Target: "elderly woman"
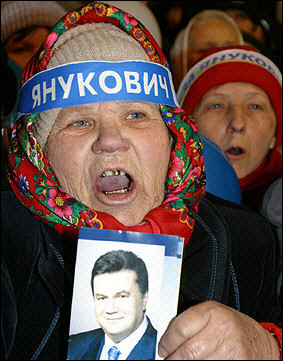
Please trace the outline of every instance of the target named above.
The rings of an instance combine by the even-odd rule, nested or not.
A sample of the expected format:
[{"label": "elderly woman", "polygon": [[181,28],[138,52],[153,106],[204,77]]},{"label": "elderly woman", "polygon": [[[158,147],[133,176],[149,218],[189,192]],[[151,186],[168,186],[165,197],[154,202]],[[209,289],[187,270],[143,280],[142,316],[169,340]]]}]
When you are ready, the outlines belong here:
[{"label": "elderly woman", "polygon": [[172,69],[173,79],[176,89],[178,89],[181,82],[187,73],[205,51],[217,47],[236,45],[244,45],[244,39],[240,29],[231,17],[223,11],[217,10],[210,9],[204,10],[192,17],[188,24],[177,36],[170,52],[170,61]]},{"label": "elderly woman", "polygon": [[[181,358],[274,358],[280,358],[280,311],[273,274],[277,269],[275,241],[271,227],[264,219],[236,205],[208,196],[204,198],[204,181],[202,148],[194,120],[178,107],[165,57],[155,41],[141,23],[127,13],[106,4],[91,3],[67,14],[53,29],[38,52],[25,68],[21,91],[20,116],[12,131],[9,150],[9,174],[12,191],[3,192],[2,199],[2,331],[2,359],[66,359],[76,243],[80,227],[178,235],[185,238],[185,245],[178,317],[161,339],[159,352],[162,357]],[[249,233],[250,221],[258,224],[255,233]],[[248,233],[250,249],[241,252],[245,246]]]},{"label": "elderly woman", "polygon": [[220,147],[230,160],[239,179],[243,197],[243,204],[258,210],[261,204],[263,194],[271,183],[282,176],[282,153],[281,149],[282,143],[282,75],[276,65],[262,54],[247,46],[215,49],[205,53],[199,61],[188,73],[181,84],[178,95],[183,108],[196,119],[200,132],[210,139]]},{"label": "elderly woman", "polygon": [[[12,69],[16,76],[17,81],[16,88],[18,93],[20,83],[21,75],[25,66],[29,60],[36,52],[48,34],[50,30],[56,23],[66,12],[64,8],[57,1],[1,1],[1,45],[4,47],[8,57],[8,66]],[[18,97],[14,102],[14,106],[6,117],[5,122],[2,126],[9,127],[15,123],[17,116]]]}]

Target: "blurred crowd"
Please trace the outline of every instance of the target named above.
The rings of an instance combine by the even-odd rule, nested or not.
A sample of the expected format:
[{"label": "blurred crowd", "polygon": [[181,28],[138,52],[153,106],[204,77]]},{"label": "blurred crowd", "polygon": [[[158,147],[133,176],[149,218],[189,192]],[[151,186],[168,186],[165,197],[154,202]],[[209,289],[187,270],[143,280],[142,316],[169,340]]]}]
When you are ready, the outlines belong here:
[{"label": "blurred crowd", "polygon": [[160,26],[163,39],[163,50],[168,57],[172,47],[180,31],[186,27],[191,19],[198,13],[204,10],[212,9],[223,11],[232,17],[242,32],[246,42],[258,47],[260,51],[263,51],[275,61],[281,69],[282,34],[282,1],[194,1],[147,1],[146,3],[154,13]]}]

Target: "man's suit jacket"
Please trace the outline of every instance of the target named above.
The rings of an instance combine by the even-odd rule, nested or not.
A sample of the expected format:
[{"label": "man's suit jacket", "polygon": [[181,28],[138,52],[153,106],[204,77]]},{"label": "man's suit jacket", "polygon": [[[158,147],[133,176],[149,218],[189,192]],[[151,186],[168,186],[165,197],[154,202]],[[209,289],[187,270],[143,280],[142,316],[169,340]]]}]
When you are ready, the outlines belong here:
[{"label": "man's suit jacket", "polygon": [[[71,335],[69,339],[67,360],[99,360],[104,344],[104,332],[101,328],[98,329],[73,335]],[[146,331],[140,340],[136,345],[128,356],[127,360],[155,360],[156,344],[157,332],[152,325],[148,317],[148,325]]]}]

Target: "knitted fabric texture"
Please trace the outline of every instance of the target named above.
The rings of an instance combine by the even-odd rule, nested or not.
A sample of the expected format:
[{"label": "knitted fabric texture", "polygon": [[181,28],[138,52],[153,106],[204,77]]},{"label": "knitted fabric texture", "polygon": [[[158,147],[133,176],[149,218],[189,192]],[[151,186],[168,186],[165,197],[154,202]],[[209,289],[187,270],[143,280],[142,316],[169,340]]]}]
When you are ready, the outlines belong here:
[{"label": "knitted fabric texture", "polygon": [[[8,151],[9,165],[9,181],[16,196],[23,205],[33,213],[34,217],[46,223],[65,236],[76,242],[79,228],[84,227],[150,233],[178,235],[184,239],[184,246],[189,242],[194,226],[194,218],[198,208],[198,204],[205,194],[205,177],[202,150],[202,145],[194,119],[190,117],[181,109],[160,103],[160,113],[165,123],[175,140],[171,154],[168,172],[164,186],[164,198],[160,206],[149,211],[144,217],[143,222],[129,227],[124,225],[111,215],[91,208],[69,195],[61,188],[51,167],[48,159],[34,131],[33,126],[38,120],[39,113],[21,115],[13,127]],[[35,75],[45,70],[51,60],[53,65],[58,65],[60,61],[56,54],[57,44],[62,45],[57,49],[64,49],[64,41],[59,43],[59,39],[74,29],[87,24],[102,23],[111,24],[133,38],[137,43],[137,49],[131,42],[127,41],[131,48],[131,59],[141,46],[145,53],[142,57],[147,56],[151,62],[159,64],[168,69],[169,65],[158,44],[146,28],[136,19],[129,14],[109,5],[94,2],[70,12],[56,24],[38,51],[25,67],[22,77],[21,86]],[[151,148],[145,151],[151,152]],[[160,154],[154,154],[155,158]],[[120,35],[116,30],[115,34]]]},{"label": "knitted fabric texture", "polygon": [[[150,61],[149,57],[139,43],[129,35],[111,24],[105,23],[89,23],[76,26],[65,33],[59,38],[52,50],[51,57],[46,69],[69,63],[83,61],[118,61],[135,60]],[[61,108],[57,108],[41,112],[38,121],[34,123],[34,127],[38,140],[43,148],[46,144],[47,140],[50,133]]]},{"label": "knitted fabric texture", "polygon": [[233,46],[222,48],[216,48],[206,52],[194,66],[192,67],[183,80],[178,90],[178,97],[180,104],[189,114],[193,114],[195,107],[204,94],[209,90],[217,86],[228,83],[237,82],[245,82],[253,84],[265,91],[271,102],[277,118],[276,147],[282,144],[282,74],[276,65],[269,59],[249,46]]},{"label": "knitted fabric texture", "polygon": [[1,43],[3,43],[16,33],[26,28],[34,26],[43,27],[53,27],[59,19],[66,13],[65,9],[55,1],[5,1],[1,3]]},{"label": "knitted fabric texture", "polygon": [[277,119],[276,136],[275,144],[273,149],[269,150],[262,162],[258,167],[244,177],[239,179],[242,195],[242,204],[257,211],[262,201],[262,196],[267,189],[274,181],[282,176],[282,155],[276,150],[282,143],[282,74],[275,64],[269,59],[249,46],[231,46],[233,47],[217,48],[205,52],[198,62],[192,67],[183,80],[178,91],[178,96],[181,106],[190,114],[194,114],[194,109],[202,97],[212,88],[228,83],[241,82],[253,84],[263,90],[268,96],[274,110]]}]

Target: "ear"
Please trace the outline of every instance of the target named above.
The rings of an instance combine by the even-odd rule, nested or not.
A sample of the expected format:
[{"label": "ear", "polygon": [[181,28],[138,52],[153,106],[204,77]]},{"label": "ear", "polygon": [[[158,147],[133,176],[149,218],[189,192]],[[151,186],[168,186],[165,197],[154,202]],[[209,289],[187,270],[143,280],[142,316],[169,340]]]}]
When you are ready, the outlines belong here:
[{"label": "ear", "polygon": [[273,149],[275,145],[276,141],[276,137],[274,136],[271,141],[269,148],[269,149]]},{"label": "ear", "polygon": [[146,292],[143,298],[143,311],[146,311],[146,308],[148,300],[148,292]]}]

